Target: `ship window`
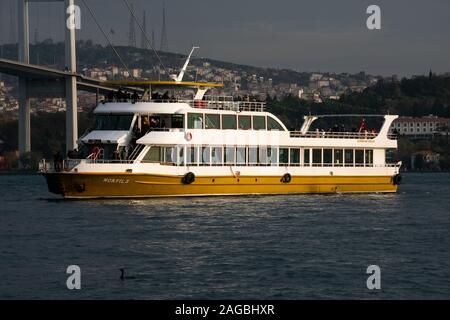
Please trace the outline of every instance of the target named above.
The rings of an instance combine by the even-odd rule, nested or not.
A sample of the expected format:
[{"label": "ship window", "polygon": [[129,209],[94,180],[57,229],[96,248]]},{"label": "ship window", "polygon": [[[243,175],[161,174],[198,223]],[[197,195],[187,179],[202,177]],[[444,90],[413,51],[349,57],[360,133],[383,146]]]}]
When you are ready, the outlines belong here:
[{"label": "ship window", "polygon": [[353,166],[354,159],[352,158],[354,157],[353,153],[353,149],[345,149],[344,154],[345,152],[345,166]]},{"label": "ship window", "polygon": [[157,163],[161,161],[161,147],[152,146],[146,154],[143,159],[143,161],[148,162]]},{"label": "ship window", "polygon": [[291,166],[298,166],[300,163],[300,149],[290,149],[290,162]]},{"label": "ship window", "polygon": [[398,161],[397,157],[398,157],[396,149],[386,149],[385,154],[385,162],[388,163],[393,163]]},{"label": "ship window", "polygon": [[180,114],[175,114],[171,116],[171,127],[174,128],[183,128],[183,121],[184,115]]},{"label": "ship window", "polygon": [[197,164],[198,162],[198,157],[197,153],[198,149],[197,147],[187,147],[186,150],[186,154],[187,164]]},{"label": "ship window", "polygon": [[332,149],[323,149],[323,160],[324,166],[330,166],[332,163]]},{"label": "ship window", "polygon": [[134,116],[132,115],[99,115],[99,114],[95,116],[95,129],[98,130],[130,130],[131,123]]},{"label": "ship window", "polygon": [[258,148],[256,147],[249,147],[248,150],[248,163],[254,165],[258,163]]},{"label": "ship window", "polygon": [[313,166],[322,166],[322,150],[320,149],[313,149],[313,156],[312,161],[313,159]]},{"label": "ship window", "polygon": [[267,149],[267,160],[269,165],[273,166],[277,166],[278,164],[278,148],[273,147]]},{"label": "ship window", "polygon": [[203,129],[203,114],[199,113],[189,113],[188,116],[188,129]]},{"label": "ship window", "polygon": [[365,150],[365,164],[369,166],[372,166],[373,164],[373,150]]},{"label": "ship window", "polygon": [[220,115],[218,114],[205,114],[205,128],[208,129],[220,129]]},{"label": "ship window", "polygon": [[253,116],[253,129],[256,130],[266,130],[266,125],[265,116]]},{"label": "ship window", "polygon": [[246,163],[246,148],[244,147],[237,147],[236,152],[236,163],[239,165],[245,165]]},{"label": "ship window", "polygon": [[273,118],[271,117],[267,117],[267,124],[268,130],[276,130],[283,131],[283,127]]},{"label": "ship window", "polygon": [[164,162],[169,163],[173,163],[173,164],[177,162],[177,157],[176,148],[174,147],[165,147],[164,150]]},{"label": "ship window", "polygon": [[356,166],[362,166],[364,163],[364,151],[362,150],[355,150],[355,162]]},{"label": "ship window", "polygon": [[303,156],[303,165],[306,166],[310,166],[310,149],[304,149]]},{"label": "ship window", "polygon": [[280,165],[284,165],[287,166],[289,161],[289,149],[285,148],[280,148],[279,151],[279,161]]},{"label": "ship window", "polygon": [[335,149],[334,152],[334,165],[337,166],[342,166],[343,164],[343,150],[341,149]]},{"label": "ship window", "polygon": [[210,154],[211,148],[209,147],[203,147],[202,150],[202,165],[210,165],[210,158],[211,158]]},{"label": "ship window", "polygon": [[239,128],[239,129],[243,130],[247,130],[251,128],[251,117],[249,116],[238,116]]},{"label": "ship window", "polygon": [[212,165],[222,165],[222,147],[212,147],[211,150],[211,155]]},{"label": "ship window", "polygon": [[258,150],[258,163],[264,165],[268,164],[268,151],[267,147],[259,147]]},{"label": "ship window", "polygon": [[225,152],[224,154],[225,158],[224,162],[227,164],[231,164],[231,165],[235,163],[235,148],[233,147],[225,147]]},{"label": "ship window", "polygon": [[234,131],[237,127],[236,126],[236,116],[234,115],[222,115],[222,129],[234,129]]}]

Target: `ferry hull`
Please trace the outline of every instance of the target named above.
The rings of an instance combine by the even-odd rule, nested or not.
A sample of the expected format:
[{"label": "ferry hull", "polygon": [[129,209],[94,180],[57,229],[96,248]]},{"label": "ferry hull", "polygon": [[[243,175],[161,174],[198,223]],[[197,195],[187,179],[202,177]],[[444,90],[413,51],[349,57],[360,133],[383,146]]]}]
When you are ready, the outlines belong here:
[{"label": "ferry hull", "polygon": [[280,176],[242,176],[238,178],[232,176],[218,177],[207,176],[197,177],[192,184],[183,184],[181,176],[128,173],[65,173],[44,173],[50,192],[61,195],[66,198],[115,198],[126,197],[130,198],[139,197],[182,196],[201,196],[224,195],[255,194],[286,194],[309,193],[366,193],[371,192],[390,193],[398,191],[394,176],[293,176],[289,183],[284,183]]}]

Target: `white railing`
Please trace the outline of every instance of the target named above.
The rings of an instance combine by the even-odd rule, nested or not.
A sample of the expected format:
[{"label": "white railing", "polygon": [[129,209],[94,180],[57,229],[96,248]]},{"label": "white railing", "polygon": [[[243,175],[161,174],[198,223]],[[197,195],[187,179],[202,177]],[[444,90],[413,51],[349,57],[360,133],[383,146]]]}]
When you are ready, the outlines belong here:
[{"label": "white railing", "polygon": [[[265,102],[247,101],[233,101],[232,97],[224,96],[208,96],[203,100],[193,100],[172,98],[162,99],[153,99],[143,102],[164,103],[185,103],[189,105],[194,108],[199,108],[221,110],[244,111],[248,111],[261,112],[265,111],[266,104]],[[135,100],[129,99],[123,100],[114,100],[114,102],[140,102]]]},{"label": "white railing", "polygon": [[321,138],[344,139],[373,139],[377,137],[379,133],[365,132],[337,132],[315,131],[311,131],[304,133],[300,131],[290,131],[290,137],[295,138]]}]

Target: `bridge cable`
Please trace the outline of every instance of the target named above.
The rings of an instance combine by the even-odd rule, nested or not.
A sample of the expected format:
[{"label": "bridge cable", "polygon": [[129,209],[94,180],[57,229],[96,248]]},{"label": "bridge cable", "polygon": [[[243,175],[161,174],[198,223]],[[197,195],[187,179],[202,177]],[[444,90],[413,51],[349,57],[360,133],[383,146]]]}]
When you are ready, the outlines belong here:
[{"label": "bridge cable", "polygon": [[126,70],[133,80],[136,80],[128,67],[120,55],[115,48],[107,35],[97,20],[95,16],[95,15],[91,9],[87,4],[85,0],[82,0],[82,1],[88,10],[95,23],[106,39],[109,45],[112,49]]}]

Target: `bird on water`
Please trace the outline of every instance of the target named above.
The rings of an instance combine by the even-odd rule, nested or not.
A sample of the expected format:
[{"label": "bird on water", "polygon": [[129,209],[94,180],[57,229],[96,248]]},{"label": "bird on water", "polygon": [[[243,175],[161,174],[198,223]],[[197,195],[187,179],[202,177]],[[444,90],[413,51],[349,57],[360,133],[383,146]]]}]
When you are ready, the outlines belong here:
[{"label": "bird on water", "polygon": [[135,279],[135,277],[131,276],[125,276],[125,269],[123,268],[118,269],[121,271],[120,279],[122,280],[129,279]]}]

